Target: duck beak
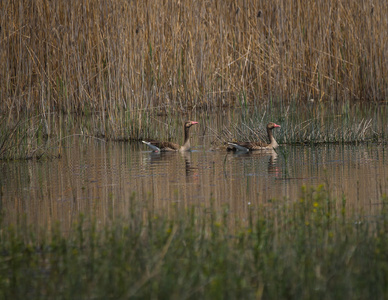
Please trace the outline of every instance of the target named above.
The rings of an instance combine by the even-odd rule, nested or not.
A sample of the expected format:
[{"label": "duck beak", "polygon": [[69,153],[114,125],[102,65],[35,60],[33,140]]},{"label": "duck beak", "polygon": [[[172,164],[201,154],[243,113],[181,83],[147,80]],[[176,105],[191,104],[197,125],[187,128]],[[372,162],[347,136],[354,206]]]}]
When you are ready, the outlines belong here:
[{"label": "duck beak", "polygon": [[275,124],[274,125],[275,128],[280,128],[282,126]]},{"label": "duck beak", "polygon": [[191,121],[191,125],[194,125],[199,123],[195,121]]}]

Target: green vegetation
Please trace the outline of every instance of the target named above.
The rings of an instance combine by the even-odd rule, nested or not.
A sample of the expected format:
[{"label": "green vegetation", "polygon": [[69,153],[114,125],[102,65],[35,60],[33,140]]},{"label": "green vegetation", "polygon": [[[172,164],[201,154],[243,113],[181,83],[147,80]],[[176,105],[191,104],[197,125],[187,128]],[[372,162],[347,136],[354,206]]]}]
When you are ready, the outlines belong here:
[{"label": "green vegetation", "polygon": [[[65,140],[76,135],[118,141],[138,140],[144,137],[173,139],[181,130],[182,118],[196,116],[201,125],[201,132],[219,145],[228,140],[256,140],[266,122],[275,121],[283,126],[275,134],[277,142],[286,144],[309,143],[387,142],[387,103],[388,98],[387,77],[388,6],[385,0],[359,1],[278,1],[210,1],[127,1],[1,0],[0,6],[0,160],[60,157]],[[81,217],[69,232],[59,224],[38,230],[21,221],[16,225],[0,224],[0,299],[126,299],[130,298],[207,299],[381,299],[388,298],[388,198],[382,197],[380,214],[366,217],[359,212],[347,210],[346,199],[333,199],[325,186],[314,188],[303,188],[300,199],[283,203],[275,201],[263,207],[250,208],[248,220],[238,220],[226,206],[222,212],[210,207],[196,207],[186,210],[176,208],[174,213],[156,211],[131,198],[130,219],[113,219],[102,225],[93,216]],[[228,128],[222,129],[210,121],[225,107],[229,110]],[[286,162],[289,154],[281,150]]]},{"label": "green vegetation", "polygon": [[[85,138],[96,138],[108,141],[135,141],[146,138],[155,138],[169,140],[175,140],[182,135],[182,123],[185,118],[195,119],[201,123],[198,135],[205,134],[212,146],[204,143],[203,147],[218,147],[227,141],[236,140],[251,140],[266,139],[265,126],[269,121],[275,121],[283,126],[274,132],[277,141],[282,144],[354,143],[363,142],[387,143],[386,133],[388,126],[386,106],[370,104],[366,105],[345,102],[337,105],[327,104],[320,102],[307,105],[274,105],[270,103],[241,109],[227,109],[226,115],[221,115],[219,111],[194,111],[188,116],[183,116],[172,111],[162,116],[150,111],[139,112],[117,111],[113,114],[93,114],[84,116],[56,113],[35,116],[21,115],[17,118],[0,117],[0,160],[60,157],[63,145],[70,138],[76,135],[81,135]],[[193,138],[197,137],[196,133]]]},{"label": "green vegetation", "polygon": [[288,203],[274,201],[269,205],[250,210],[248,220],[238,220],[226,206],[221,212],[211,207],[194,207],[187,210],[177,208],[168,214],[154,211],[141,201],[131,198],[130,218],[126,220],[111,220],[109,224],[100,225],[92,218],[81,217],[69,232],[61,230],[60,225],[38,231],[25,225],[9,226],[1,225],[0,238],[0,299],[117,299],[140,298],[197,299],[362,299],[385,299],[388,294],[388,209],[388,197],[381,199],[381,214],[365,217],[357,211],[348,211],[345,198],[333,200],[327,187],[319,186],[315,188],[302,187],[300,198]]},{"label": "green vegetation", "polygon": [[378,105],[362,105],[358,103],[350,104],[348,102],[337,104],[337,105],[313,102],[306,105],[281,105],[277,106],[265,105],[247,109],[242,111],[241,115],[237,116],[232,124],[220,129],[219,131],[215,133],[216,139],[219,143],[224,143],[232,140],[247,141],[268,140],[265,127],[268,122],[273,121],[283,126],[279,129],[274,130],[274,135],[278,143],[283,144],[311,144],[334,143],[351,143],[366,142],[385,143],[387,138],[386,133],[388,123],[385,116],[388,113],[386,107]]},{"label": "green vegetation", "polygon": [[23,120],[11,121],[6,118],[0,116],[0,159],[25,159],[40,158],[44,155],[48,148],[46,143],[47,139],[47,134],[45,130],[46,128],[41,119],[37,117]]}]

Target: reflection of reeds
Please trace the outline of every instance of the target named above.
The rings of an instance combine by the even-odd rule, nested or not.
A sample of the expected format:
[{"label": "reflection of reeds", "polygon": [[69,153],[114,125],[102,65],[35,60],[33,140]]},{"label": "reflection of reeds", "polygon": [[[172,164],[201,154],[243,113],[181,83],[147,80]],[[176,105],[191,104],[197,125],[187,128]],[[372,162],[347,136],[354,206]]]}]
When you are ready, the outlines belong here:
[{"label": "reflection of reeds", "polygon": [[38,298],[112,298],[171,298],[212,299],[216,298],[273,299],[303,299],[338,298],[348,299],[360,294],[367,299],[383,299],[386,295],[385,281],[388,265],[386,254],[388,250],[386,197],[382,199],[382,212],[377,216],[363,216],[347,211],[343,202],[332,199],[325,186],[303,187],[299,198],[288,202],[276,201],[256,209],[249,207],[249,215],[247,220],[234,219],[227,205],[218,212],[212,205],[181,210],[177,205],[170,213],[156,211],[143,200],[136,199],[135,195],[129,196],[131,216],[128,220],[110,217],[103,225],[90,216],[81,216],[69,232],[63,232],[58,223],[40,230],[38,234],[22,220],[12,226],[1,225],[1,293],[5,299]]},{"label": "reflection of reeds", "polygon": [[387,22],[388,8],[385,1],[381,0],[365,3],[338,1],[264,1],[258,7],[256,2],[238,1],[124,1],[83,1],[74,2],[55,0],[51,1],[3,0],[0,6],[0,88],[1,98],[0,107],[1,111],[80,112],[85,113],[96,112],[113,114],[116,109],[136,110],[148,108],[163,113],[171,107],[178,110],[194,107],[244,106],[267,99],[300,100],[351,100],[356,99],[380,101],[388,98],[386,58]]}]

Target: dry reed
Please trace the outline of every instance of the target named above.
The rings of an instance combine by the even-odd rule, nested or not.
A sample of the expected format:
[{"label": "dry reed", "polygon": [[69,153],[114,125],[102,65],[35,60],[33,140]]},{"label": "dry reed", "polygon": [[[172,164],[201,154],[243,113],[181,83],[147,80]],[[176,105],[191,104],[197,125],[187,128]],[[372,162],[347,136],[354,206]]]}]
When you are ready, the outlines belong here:
[{"label": "dry reed", "polygon": [[0,108],[3,113],[26,111],[49,113],[53,111],[74,112],[110,112],[118,110],[158,109],[233,106],[244,104],[255,104],[268,99],[278,99],[282,101],[319,100],[356,100],[380,101],[387,98],[387,51],[388,3],[382,0],[364,2],[344,0],[338,1],[249,1],[245,0],[229,1],[122,1],[67,1],[59,0],[17,1],[5,0],[0,2],[0,100]]}]

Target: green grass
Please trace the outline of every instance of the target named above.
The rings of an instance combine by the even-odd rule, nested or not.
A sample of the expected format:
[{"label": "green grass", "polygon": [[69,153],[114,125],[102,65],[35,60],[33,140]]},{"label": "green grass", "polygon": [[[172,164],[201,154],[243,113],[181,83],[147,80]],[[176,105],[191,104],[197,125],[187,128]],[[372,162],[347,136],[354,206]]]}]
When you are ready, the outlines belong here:
[{"label": "green grass", "polygon": [[227,127],[220,129],[216,134],[216,139],[222,143],[233,140],[243,141],[268,140],[265,127],[268,122],[275,122],[281,125],[281,129],[276,129],[273,131],[275,138],[279,144],[300,144],[355,143],[364,142],[385,143],[387,140],[386,131],[388,128],[388,123],[383,115],[387,113],[386,107],[378,105],[363,105],[359,103],[352,103],[346,102],[335,105],[320,102],[316,103],[308,103],[308,105],[280,105],[273,106],[268,103],[261,106],[253,107],[241,112],[241,116],[237,117],[234,123]]},{"label": "green grass", "polygon": [[46,124],[40,116],[36,116],[31,118],[26,118],[15,120],[11,119],[11,120],[4,116],[0,116],[0,159],[4,160],[42,158],[47,152],[48,148],[47,144],[48,136]]},{"label": "green grass", "polygon": [[325,185],[314,188],[302,187],[300,198],[286,203],[275,201],[269,206],[251,209],[247,220],[236,219],[226,206],[222,211],[217,211],[212,207],[195,207],[185,210],[177,208],[168,214],[154,211],[132,196],[130,218],[126,220],[113,219],[103,225],[92,218],[81,216],[70,231],[61,231],[60,224],[40,230],[26,226],[23,221],[16,225],[1,225],[0,238],[0,299],[126,299],[130,298],[217,299],[382,299],[388,297],[388,197],[381,199],[381,214],[366,218],[359,213],[347,210],[346,199],[333,199]]},{"label": "green grass", "polygon": [[[33,159],[60,157],[64,141],[69,138],[80,135],[86,138],[97,138],[107,141],[136,141],[147,138],[179,141],[182,134],[182,124],[184,120],[189,119],[199,121],[200,125],[193,136],[205,136],[210,139],[211,145],[200,145],[208,148],[219,145],[232,140],[250,140],[267,139],[264,128],[267,122],[274,121],[283,127],[274,131],[275,137],[279,144],[357,143],[362,142],[387,143],[386,132],[388,128],[386,107],[380,105],[345,102],[335,106],[327,103],[314,103],[294,105],[267,102],[261,105],[249,106],[242,109],[228,109],[226,115],[220,114],[220,110],[210,111],[194,110],[184,115],[179,114],[174,111],[166,111],[162,116],[152,110],[134,111],[117,111],[109,113],[92,113],[83,115],[55,113],[36,115],[20,114],[18,118],[4,116],[0,117],[0,160]],[[229,124],[223,127],[218,124]]]},{"label": "green grass", "polygon": [[0,160],[6,161],[11,160],[49,159],[61,157],[64,144],[67,140],[79,135],[86,139],[95,138],[104,141],[124,141],[137,140],[144,136],[155,136],[160,133],[158,131],[158,126],[154,127],[150,126],[150,122],[154,119],[153,115],[148,112],[118,112],[114,115],[96,114],[81,116],[73,114],[52,113],[48,115],[35,115],[21,114],[17,117],[12,117],[0,116]]}]

